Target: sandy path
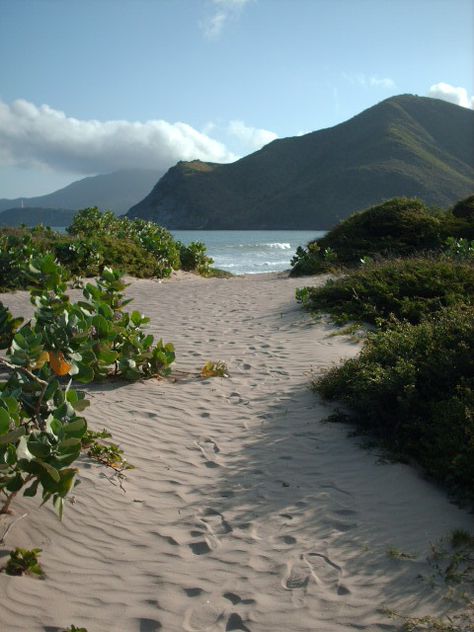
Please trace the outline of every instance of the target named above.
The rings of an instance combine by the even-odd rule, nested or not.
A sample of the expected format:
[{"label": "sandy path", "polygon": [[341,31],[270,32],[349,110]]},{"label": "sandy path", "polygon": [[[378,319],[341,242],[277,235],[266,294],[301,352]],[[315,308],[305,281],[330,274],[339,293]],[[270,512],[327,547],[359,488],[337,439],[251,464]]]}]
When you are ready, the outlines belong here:
[{"label": "sandy path", "polygon": [[[409,614],[441,613],[446,589],[419,580],[419,574],[430,576],[434,570],[425,563],[430,544],[456,527],[472,529],[472,517],[448,503],[446,497],[405,465],[378,465],[376,454],[360,449],[345,427],[319,423],[329,412],[308,389],[309,369],[320,371],[338,359],[357,353],[357,347],[331,333],[324,324],[313,324],[292,299],[301,281],[270,276],[224,280],[187,279],[170,283],[135,281],[129,289],[135,307],[152,317],[152,332],[176,344],[178,369],[195,370],[209,359],[227,361],[231,379],[181,379],[177,383],[153,381],[123,386],[100,385],[89,388],[93,403],[87,416],[94,428],[108,427],[137,468],[128,475],[125,493],[108,481],[100,467],[83,462],[80,485],[61,525],[50,509],[37,510],[38,501],[22,501],[16,512],[31,511],[8,535],[6,550],[14,546],[41,547],[46,580],[0,576],[0,631],[55,632],[72,623],[86,627],[89,632],[147,632],[162,631],[341,632],[351,629],[377,631],[397,629],[379,610],[385,606]],[[19,293],[2,298],[17,311],[28,312],[26,295]],[[419,555],[415,561],[398,561],[386,556],[390,546]]]}]

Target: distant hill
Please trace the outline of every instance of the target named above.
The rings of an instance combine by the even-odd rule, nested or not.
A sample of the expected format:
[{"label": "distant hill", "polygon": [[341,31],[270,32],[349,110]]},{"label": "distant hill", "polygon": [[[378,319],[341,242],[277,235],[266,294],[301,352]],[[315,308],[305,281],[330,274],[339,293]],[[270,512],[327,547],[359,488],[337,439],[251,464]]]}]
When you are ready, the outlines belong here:
[{"label": "distant hill", "polygon": [[21,207],[22,201],[25,207],[68,209],[76,210],[96,206],[103,210],[111,210],[118,214],[124,214],[129,207],[145,196],[164,173],[156,170],[131,169],[117,171],[112,173],[88,177],[76,181],[65,187],[50,194],[30,198],[0,199],[0,211],[8,209]]},{"label": "distant hill", "polygon": [[45,226],[64,227],[70,225],[76,212],[75,210],[70,210],[51,208],[27,207],[18,207],[5,210],[0,213],[0,226],[19,226],[23,224],[30,227],[42,224]]},{"label": "distant hill", "polygon": [[128,216],[151,219],[171,229],[327,229],[352,213],[396,196],[420,197],[426,204],[446,207],[471,192],[474,179],[474,112],[440,100],[409,95],[401,95],[383,101],[342,124],[301,136],[275,140],[258,151],[230,164],[205,163],[200,161],[180,162],[168,171],[145,198],[129,210]]}]

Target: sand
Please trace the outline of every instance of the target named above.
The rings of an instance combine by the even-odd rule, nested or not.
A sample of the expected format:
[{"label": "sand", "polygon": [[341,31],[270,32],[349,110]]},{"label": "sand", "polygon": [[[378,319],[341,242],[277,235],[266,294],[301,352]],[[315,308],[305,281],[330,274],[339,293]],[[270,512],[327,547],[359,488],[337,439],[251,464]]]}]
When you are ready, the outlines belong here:
[{"label": "sand", "polygon": [[[294,290],[304,282],[277,275],[208,280],[180,274],[175,282],[134,281],[129,289],[135,307],[151,317],[151,333],[175,343],[180,380],[87,386],[92,404],[86,415],[93,429],[108,428],[136,468],[128,474],[123,491],[102,467],[83,459],[80,465],[81,482],[67,506],[62,524],[49,507],[39,508],[39,499],[21,499],[15,506],[15,516],[1,519],[1,531],[14,517],[30,514],[15,524],[0,552],[4,557],[14,546],[41,547],[46,580],[0,575],[0,631],[55,632],[73,624],[95,632],[209,631],[298,632],[388,631],[399,628],[381,609],[393,609],[407,615],[440,614],[451,606],[445,585],[434,576],[434,569],[426,560],[431,545],[455,528],[472,529],[472,516],[449,502],[446,495],[405,464],[380,463],[379,452],[360,447],[361,439],[348,436],[348,426],[322,423],[331,411],[308,388],[310,376],[358,352],[358,345],[333,333],[325,322],[315,323],[294,301]],[[226,361],[231,377],[201,380],[191,375],[209,359]],[[17,314],[31,312],[25,292],[0,296]],[[398,560],[386,554],[391,547],[417,556],[415,560]],[[312,278],[304,284],[322,282]]]}]

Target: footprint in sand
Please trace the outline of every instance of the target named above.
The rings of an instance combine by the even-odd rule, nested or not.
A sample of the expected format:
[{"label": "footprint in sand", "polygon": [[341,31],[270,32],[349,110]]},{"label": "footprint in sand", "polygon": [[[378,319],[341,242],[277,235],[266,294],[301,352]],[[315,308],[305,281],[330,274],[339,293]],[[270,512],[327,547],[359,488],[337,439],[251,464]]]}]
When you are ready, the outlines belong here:
[{"label": "footprint in sand", "polygon": [[321,553],[315,552],[311,552],[304,555],[305,559],[311,568],[313,577],[314,577],[318,585],[326,584],[327,585],[338,585],[339,579],[342,568],[334,562],[327,556]]},{"label": "footprint in sand", "polygon": [[228,600],[234,605],[240,604],[245,605],[252,605],[257,604],[255,600],[251,598],[243,598],[239,595],[235,593],[231,592],[225,592],[227,593],[223,593],[223,597]]},{"label": "footprint in sand", "polygon": [[224,620],[224,609],[219,605],[208,600],[188,610],[185,614],[183,626],[184,630],[191,632],[204,632],[208,630],[214,630],[216,625],[217,624]]},{"label": "footprint in sand", "polygon": [[284,589],[292,591],[296,589],[306,589],[311,579],[316,579],[312,574],[312,568],[303,555],[300,556],[298,560],[291,560],[287,563],[287,567],[285,575],[282,581],[282,585]]},{"label": "footprint in sand", "polygon": [[339,580],[341,568],[327,556],[323,554],[315,552],[311,552],[306,554],[301,554],[297,560],[290,560],[287,564],[287,569],[282,581],[282,585],[284,589],[294,592],[295,603],[301,605],[310,583],[313,582],[320,587],[324,585],[336,591],[340,595],[348,594],[350,591],[344,586],[339,584]]},{"label": "footprint in sand", "polygon": [[196,528],[191,530],[190,534],[195,540],[187,544],[193,554],[198,556],[205,555],[214,550],[219,546],[219,537],[228,534],[233,530],[231,526],[225,519],[221,513],[211,508],[206,508],[199,513],[196,517]]},{"label": "footprint in sand", "polygon": [[231,613],[227,622],[225,630],[227,632],[239,631],[246,632],[252,632],[244,623],[240,615],[236,613]]},{"label": "footprint in sand", "polygon": [[214,468],[219,467],[219,463],[217,462],[215,457],[220,451],[218,445],[212,438],[208,437],[204,437],[194,442],[194,445],[199,448],[202,454],[205,459],[205,466],[209,468]]},{"label": "footprint in sand", "polygon": [[189,547],[194,555],[204,555],[208,553],[212,550],[212,546],[208,538],[204,538],[204,539],[197,542],[189,543]]},{"label": "footprint in sand", "polygon": [[198,524],[202,524],[211,535],[224,535],[231,532],[233,530],[230,524],[225,519],[221,513],[211,508],[206,508],[198,515],[197,520]]}]

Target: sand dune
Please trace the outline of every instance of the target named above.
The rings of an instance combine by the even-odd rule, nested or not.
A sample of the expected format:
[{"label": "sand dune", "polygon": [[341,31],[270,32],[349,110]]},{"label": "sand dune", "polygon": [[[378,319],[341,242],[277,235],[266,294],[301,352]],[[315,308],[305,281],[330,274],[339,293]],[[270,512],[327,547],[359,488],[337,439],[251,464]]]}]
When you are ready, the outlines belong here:
[{"label": "sand dune", "polygon": [[[379,464],[377,452],[362,449],[344,426],[320,423],[331,412],[308,388],[310,370],[318,372],[359,351],[357,346],[332,333],[324,322],[317,324],[294,303],[294,291],[302,282],[279,275],[264,275],[255,277],[207,280],[184,276],[178,282],[134,281],[129,289],[135,307],[151,317],[151,332],[176,345],[178,380],[86,387],[92,403],[87,416],[94,429],[108,428],[136,468],[128,474],[124,493],[100,466],[82,460],[81,479],[61,524],[49,508],[39,509],[37,498],[16,503],[16,516],[29,512],[10,532],[2,553],[16,546],[41,547],[46,580],[0,576],[0,627],[1,631],[55,632],[73,623],[94,632],[150,632],[161,631],[341,632],[352,629],[377,632],[398,629],[381,610],[384,606],[408,614],[440,614],[450,606],[442,583],[419,580],[434,573],[426,558],[431,544],[455,528],[472,529],[472,516],[449,503],[445,495],[404,464]],[[209,359],[226,361],[231,378],[201,380],[185,373],[195,371]],[[18,313],[29,313],[28,298],[23,292],[0,297]],[[413,560],[391,559],[386,552],[391,546],[418,556]]]}]

